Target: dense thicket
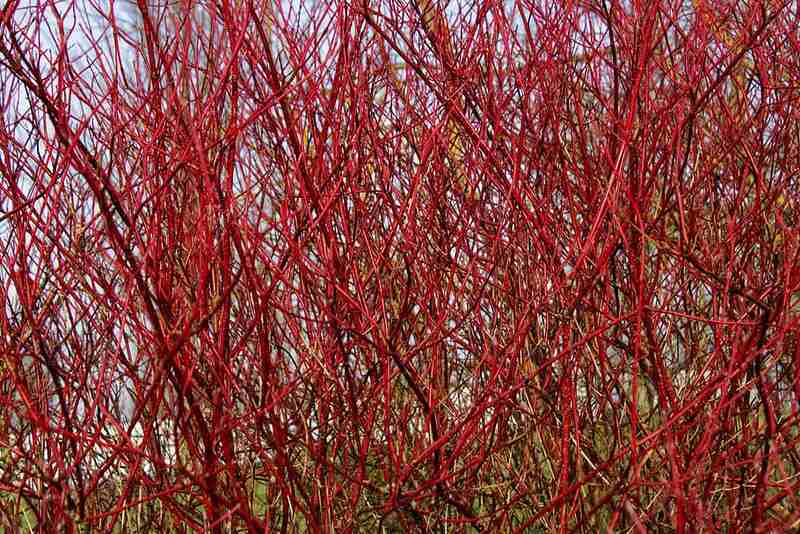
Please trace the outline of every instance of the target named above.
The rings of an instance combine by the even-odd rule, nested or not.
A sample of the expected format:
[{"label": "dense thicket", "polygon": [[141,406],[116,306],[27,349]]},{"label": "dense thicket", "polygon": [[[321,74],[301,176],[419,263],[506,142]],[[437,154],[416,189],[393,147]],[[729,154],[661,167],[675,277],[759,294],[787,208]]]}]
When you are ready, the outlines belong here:
[{"label": "dense thicket", "polygon": [[800,522],[799,327],[800,18],[796,1],[575,0],[571,1],[398,0],[259,2],[254,0],[102,2],[7,2],[0,18],[0,329],[0,522],[7,531],[263,531],[779,532]]}]

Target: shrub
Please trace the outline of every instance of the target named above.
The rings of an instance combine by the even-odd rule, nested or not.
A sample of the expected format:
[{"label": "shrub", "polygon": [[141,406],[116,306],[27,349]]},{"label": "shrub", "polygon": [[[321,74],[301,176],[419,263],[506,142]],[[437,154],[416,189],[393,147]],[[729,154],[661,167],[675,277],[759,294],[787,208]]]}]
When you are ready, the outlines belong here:
[{"label": "shrub", "polygon": [[0,520],[7,530],[261,532],[265,531],[770,532],[799,525],[798,418],[798,183],[800,96],[798,6],[789,2],[471,1],[255,2],[251,0],[106,3],[73,1],[6,3],[0,28],[0,188],[0,326]]}]

